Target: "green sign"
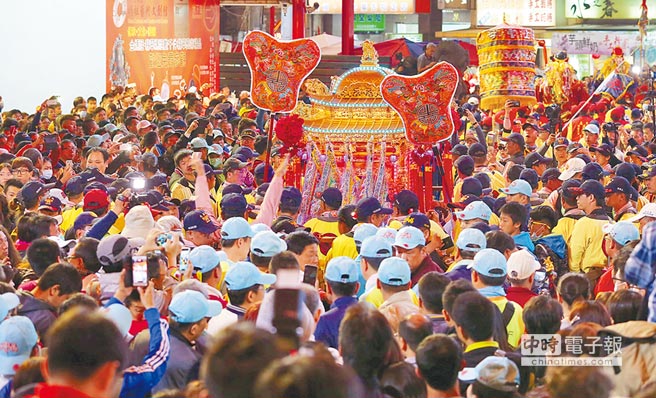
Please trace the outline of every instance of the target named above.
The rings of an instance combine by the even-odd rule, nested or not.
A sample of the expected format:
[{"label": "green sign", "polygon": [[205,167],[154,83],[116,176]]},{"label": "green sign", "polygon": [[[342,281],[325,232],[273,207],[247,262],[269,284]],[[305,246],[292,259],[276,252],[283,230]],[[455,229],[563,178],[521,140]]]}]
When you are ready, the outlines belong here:
[{"label": "green sign", "polygon": [[[641,0],[566,0],[566,18],[596,19],[633,19],[637,20],[641,14]],[[648,12],[650,20],[655,17],[655,11],[653,5],[648,6]]]},{"label": "green sign", "polygon": [[385,15],[381,14],[356,14],[354,20],[354,32],[381,32],[385,31]]}]

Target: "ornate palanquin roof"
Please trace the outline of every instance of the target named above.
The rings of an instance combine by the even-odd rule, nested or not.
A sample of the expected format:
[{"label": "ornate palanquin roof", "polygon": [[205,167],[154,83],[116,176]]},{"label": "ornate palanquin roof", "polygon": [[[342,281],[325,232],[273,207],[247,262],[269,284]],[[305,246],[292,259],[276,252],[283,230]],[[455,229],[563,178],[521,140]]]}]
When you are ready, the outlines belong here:
[{"label": "ornate palanquin roof", "polygon": [[404,136],[403,123],[398,115],[383,99],[380,92],[381,83],[384,77],[394,73],[391,69],[379,66],[377,53],[370,42],[364,42],[363,47],[363,55],[361,59],[361,65],[346,72],[338,77],[333,77],[330,89],[318,79],[310,79],[305,82],[305,89],[310,99],[310,104],[300,103],[294,111],[305,120],[304,127],[305,131],[315,139],[328,138],[332,140],[346,139],[350,140],[364,140],[373,135],[380,135],[398,138]]}]

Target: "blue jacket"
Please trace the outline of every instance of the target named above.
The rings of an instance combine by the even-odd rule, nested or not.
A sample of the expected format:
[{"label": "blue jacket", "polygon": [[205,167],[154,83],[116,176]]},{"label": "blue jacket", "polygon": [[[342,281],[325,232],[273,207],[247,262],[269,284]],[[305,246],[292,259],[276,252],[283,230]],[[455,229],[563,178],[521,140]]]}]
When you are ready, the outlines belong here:
[{"label": "blue jacket", "polygon": [[120,398],[144,398],[150,395],[150,391],[162,378],[166,370],[170,352],[170,347],[168,333],[168,324],[165,320],[161,320],[158,310],[153,307],[144,311],[144,317],[148,323],[150,335],[149,350],[141,365],[137,366],[132,366],[124,371],[123,383],[120,394]]},{"label": "blue jacket", "polygon": [[513,236],[514,241],[516,245],[517,246],[521,248],[525,248],[531,252],[533,253],[535,251],[535,247],[533,242],[531,241],[530,234],[526,231],[522,232],[517,235]]},{"label": "blue jacket", "polygon": [[323,342],[326,346],[338,349],[339,326],[345,315],[346,310],[352,305],[358,302],[357,298],[353,297],[340,297],[331,305],[331,309],[320,317],[314,334],[316,341]]}]

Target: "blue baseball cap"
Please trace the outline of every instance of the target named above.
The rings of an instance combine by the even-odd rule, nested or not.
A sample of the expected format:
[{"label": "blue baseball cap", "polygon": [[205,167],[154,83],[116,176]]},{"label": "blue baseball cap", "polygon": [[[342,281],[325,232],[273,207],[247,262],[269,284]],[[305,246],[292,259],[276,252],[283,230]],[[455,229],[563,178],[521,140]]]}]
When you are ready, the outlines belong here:
[{"label": "blue baseball cap", "polygon": [[482,144],[478,142],[472,144],[468,151],[468,155],[472,157],[483,157],[487,155],[487,148]]},{"label": "blue baseball cap", "polygon": [[418,228],[424,228],[430,230],[431,226],[430,219],[425,214],[416,212],[408,215],[404,221],[404,226],[412,226]]},{"label": "blue baseball cap", "polygon": [[355,261],[351,257],[341,256],[340,257],[336,257],[330,260],[326,268],[325,279],[332,282],[347,283],[353,283],[359,281],[359,268]]},{"label": "blue baseball cap", "polygon": [[30,319],[24,316],[13,316],[0,323],[0,374],[5,375],[15,375],[15,367],[20,365],[29,358],[34,347],[38,341],[38,336],[34,325]]},{"label": "blue baseball cap", "polygon": [[265,231],[271,231],[271,228],[267,225],[263,223],[256,223],[251,225],[251,228],[254,234]]},{"label": "blue baseball cap", "polygon": [[369,197],[360,200],[356,205],[355,213],[359,216],[368,217],[374,214],[392,214],[392,209],[382,207],[379,200],[373,197]]},{"label": "blue baseball cap", "polygon": [[542,182],[546,184],[549,180],[553,180],[558,179],[561,173],[559,169],[557,168],[550,168],[546,170],[545,170],[540,178]]},{"label": "blue baseball cap", "polygon": [[242,218],[246,211],[251,208],[246,199],[244,195],[237,193],[227,193],[229,194],[224,194],[221,200],[220,205],[221,212],[224,217],[235,217]]},{"label": "blue baseball cap", "polygon": [[83,193],[85,188],[86,182],[81,176],[77,175],[70,178],[65,187],[64,192],[69,196],[75,196],[79,195]]},{"label": "blue baseball cap", "polygon": [[[259,163],[255,168],[253,173],[256,179],[257,178],[264,178],[267,165],[264,163]],[[268,164],[268,177],[270,181],[273,178],[274,174],[274,170],[272,166]]]},{"label": "blue baseball cap", "polygon": [[413,192],[409,190],[402,190],[395,195],[393,204],[403,213],[406,213],[418,210],[419,206],[419,200],[417,195]]},{"label": "blue baseball cap", "polygon": [[91,212],[82,212],[76,217],[73,225],[73,229],[76,230],[82,229],[86,227],[87,226],[92,225],[94,221],[97,218],[95,214]]},{"label": "blue baseball cap", "polygon": [[527,195],[529,198],[532,194],[532,188],[528,182],[520,179],[517,179],[510,184],[507,188],[500,188],[499,190],[507,195],[520,194]]},{"label": "blue baseball cap", "polygon": [[214,269],[220,265],[221,258],[219,254],[213,247],[206,245],[202,245],[192,249],[189,254],[189,260],[193,266],[194,269],[198,269],[201,273],[205,273],[210,271]]},{"label": "blue baseball cap", "polygon": [[256,233],[253,237],[251,243],[251,253],[261,257],[271,257],[284,251],[287,250],[287,245],[285,241],[281,239],[278,235],[270,230]]},{"label": "blue baseball cap", "polygon": [[418,246],[424,246],[426,242],[423,232],[419,229],[411,226],[407,226],[400,229],[397,234],[394,244],[395,247],[399,247],[408,250],[414,249]]},{"label": "blue baseball cap", "polygon": [[9,292],[0,295],[0,323],[6,318],[10,311],[17,307],[20,303],[18,296],[14,293]]},{"label": "blue baseball cap", "polygon": [[329,187],[321,193],[320,198],[325,204],[332,208],[337,209],[341,207],[343,199],[343,195],[339,189],[333,187]]},{"label": "blue baseball cap", "polygon": [[115,179],[108,176],[104,174],[94,167],[90,167],[83,171],[80,175],[87,184],[93,182],[98,182],[102,184],[107,184],[112,183]]},{"label": "blue baseball cap", "polygon": [[627,244],[628,242],[640,239],[640,234],[638,229],[632,222],[626,221],[619,221],[621,222],[605,224],[602,228],[602,231],[610,236],[614,240],[619,244],[623,246]]},{"label": "blue baseball cap", "polygon": [[466,145],[462,144],[457,144],[451,149],[450,153],[453,155],[463,156],[468,154],[468,148]]},{"label": "blue baseball cap", "polygon": [[159,173],[158,173],[146,180],[146,187],[150,189],[156,188],[162,186],[162,185],[166,185],[168,186],[167,176],[163,174]]},{"label": "blue baseball cap", "polygon": [[219,227],[204,210],[195,210],[190,212],[184,217],[183,224],[183,229],[186,231],[196,231],[207,234],[211,234],[215,232]]},{"label": "blue baseball cap", "polygon": [[399,286],[407,285],[411,280],[411,271],[407,261],[398,257],[391,257],[383,260],[380,265],[378,272],[378,278],[380,282],[388,285]]},{"label": "blue baseball cap", "polygon": [[582,181],[591,180],[598,180],[605,176],[610,174],[604,170],[601,165],[595,162],[593,162],[585,165],[582,171]]},{"label": "blue baseball cap", "polygon": [[226,274],[225,281],[228,290],[241,290],[249,288],[255,285],[273,285],[276,281],[276,275],[261,272],[253,263],[243,261],[245,262],[238,262],[232,265]]},{"label": "blue baseball cap", "polygon": [[108,306],[103,309],[102,314],[114,323],[117,327],[122,336],[128,336],[131,325],[133,320],[132,315],[129,309],[124,305],[119,303],[115,303]]},{"label": "blue baseball cap", "polygon": [[224,196],[232,193],[236,193],[242,195],[249,194],[254,190],[251,188],[247,188],[242,186],[242,185],[234,183],[227,183],[223,186],[222,193]]},{"label": "blue baseball cap", "polygon": [[355,227],[354,232],[353,238],[356,244],[357,245],[361,245],[364,240],[368,237],[373,236],[377,233],[378,228],[372,224],[368,223],[363,223]]},{"label": "blue baseball cap", "polygon": [[171,319],[179,323],[194,323],[199,321],[204,318],[217,316],[222,311],[222,306],[219,301],[209,300],[200,292],[193,290],[187,290],[174,295],[168,308]]},{"label": "blue baseball cap", "polygon": [[221,235],[222,239],[228,240],[232,240],[249,237],[252,238],[254,235],[253,230],[245,219],[241,217],[234,217],[225,221],[221,229]]},{"label": "blue baseball cap", "polygon": [[473,174],[475,167],[475,163],[472,157],[468,155],[462,155],[454,162],[454,166],[458,169],[457,170],[464,174],[469,175]]},{"label": "blue baseball cap", "polygon": [[387,258],[392,256],[393,252],[392,243],[386,239],[382,237],[376,236],[370,236],[363,241],[360,251],[360,256],[370,258]]},{"label": "blue baseball cap", "polygon": [[398,231],[392,228],[388,227],[382,227],[377,230],[375,235],[373,236],[381,237],[392,245],[394,242],[396,238]]},{"label": "blue baseball cap", "polygon": [[482,196],[483,190],[482,184],[478,178],[472,177],[467,177],[462,181],[461,190],[461,195],[473,195],[478,197]]},{"label": "blue baseball cap", "polygon": [[281,206],[285,206],[287,208],[296,208],[300,207],[302,200],[302,194],[297,188],[293,187],[285,187],[281,193],[280,204]]},{"label": "blue baseball cap", "polygon": [[254,151],[247,147],[242,146],[237,149],[235,153],[237,155],[242,155],[246,157],[246,159],[251,159],[256,157],[259,156],[259,153]]},{"label": "blue baseball cap", "polygon": [[632,187],[628,180],[621,176],[617,176],[612,179],[605,187],[605,191],[606,195],[614,193],[622,193],[628,196],[631,196]]},{"label": "blue baseball cap", "polygon": [[457,239],[456,246],[461,250],[472,252],[477,252],[486,249],[487,242],[484,233],[478,229],[474,228],[466,228],[460,232]]},{"label": "blue baseball cap", "polygon": [[50,196],[48,196],[43,198],[40,202],[39,210],[48,210],[54,212],[58,212],[62,210],[63,205],[60,199],[56,197]]},{"label": "blue baseball cap", "polygon": [[539,176],[538,175],[535,169],[527,168],[521,171],[519,179],[528,182],[532,189],[538,187]]},{"label": "blue baseball cap", "polygon": [[505,256],[495,249],[487,249],[487,248],[480,251],[476,254],[472,263],[467,266],[468,269],[472,269],[482,275],[492,277],[501,277],[507,275],[507,262]]},{"label": "blue baseball cap", "polygon": [[455,215],[458,219],[463,220],[481,219],[486,221],[490,220],[492,214],[492,210],[483,202],[479,200],[473,202],[468,204],[462,211],[456,211]]}]

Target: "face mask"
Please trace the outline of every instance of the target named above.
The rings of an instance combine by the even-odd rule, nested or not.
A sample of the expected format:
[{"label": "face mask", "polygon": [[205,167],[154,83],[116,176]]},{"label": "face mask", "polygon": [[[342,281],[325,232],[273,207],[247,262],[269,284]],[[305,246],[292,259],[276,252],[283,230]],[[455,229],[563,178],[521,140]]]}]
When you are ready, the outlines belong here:
[{"label": "face mask", "polygon": [[53,175],[53,170],[51,169],[45,169],[47,170],[42,170],[42,177],[47,180],[51,179]]},{"label": "face mask", "polygon": [[209,159],[209,162],[212,167],[216,169],[220,168],[221,163],[222,163],[220,158],[212,158],[214,159]]}]

